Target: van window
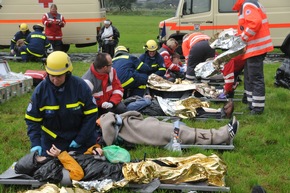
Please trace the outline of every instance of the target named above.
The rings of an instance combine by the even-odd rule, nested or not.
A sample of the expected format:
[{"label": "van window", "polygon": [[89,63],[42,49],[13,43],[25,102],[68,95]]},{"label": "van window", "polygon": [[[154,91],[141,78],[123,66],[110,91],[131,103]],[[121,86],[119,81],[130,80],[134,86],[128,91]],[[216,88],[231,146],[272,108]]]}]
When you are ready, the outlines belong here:
[{"label": "van window", "polygon": [[219,0],[218,3],[218,9],[220,13],[229,13],[236,12],[232,10],[233,5],[235,4],[236,0]]},{"label": "van window", "polygon": [[195,14],[199,13],[208,12],[210,11],[211,4],[211,0],[186,0],[184,1],[183,10],[183,15]]}]

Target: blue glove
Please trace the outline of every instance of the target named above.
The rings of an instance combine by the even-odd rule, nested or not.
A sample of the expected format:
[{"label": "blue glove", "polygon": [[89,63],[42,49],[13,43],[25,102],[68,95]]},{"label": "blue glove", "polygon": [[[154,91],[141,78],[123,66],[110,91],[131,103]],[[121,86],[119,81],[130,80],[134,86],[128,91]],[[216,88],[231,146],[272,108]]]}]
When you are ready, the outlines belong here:
[{"label": "blue glove", "polygon": [[183,73],[186,71],[186,67],[180,67],[180,72]]},{"label": "blue glove", "polygon": [[30,151],[31,152],[33,152],[38,151],[38,155],[41,155],[42,151],[42,147],[40,146],[35,146],[31,148]]},{"label": "blue glove", "polygon": [[78,144],[73,140],[69,146],[69,147],[74,148],[79,148],[81,145]]},{"label": "blue glove", "polygon": [[227,95],[223,93],[221,93],[218,97],[218,99],[226,99],[227,97]]}]

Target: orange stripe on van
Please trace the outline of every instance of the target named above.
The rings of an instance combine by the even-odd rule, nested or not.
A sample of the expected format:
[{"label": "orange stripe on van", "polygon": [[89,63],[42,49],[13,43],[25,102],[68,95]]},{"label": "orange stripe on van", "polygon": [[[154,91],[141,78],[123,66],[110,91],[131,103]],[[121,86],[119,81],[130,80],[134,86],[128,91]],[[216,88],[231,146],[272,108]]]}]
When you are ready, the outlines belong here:
[{"label": "orange stripe on van", "polygon": [[[101,22],[105,20],[107,18],[84,18],[80,19],[65,19],[67,23],[86,23],[97,22]],[[40,23],[43,21],[39,20],[1,20],[0,18],[0,24],[11,24],[18,23],[16,24],[23,23]]]},{"label": "orange stripe on van", "polygon": [[[194,23],[193,25],[179,26],[175,23],[171,23],[167,22],[169,23],[165,23],[166,27],[167,27],[171,28],[169,29],[175,31],[180,31],[184,30],[193,31],[195,27],[194,28]],[[237,29],[237,25],[218,25],[212,26],[200,25],[199,28],[201,30],[219,30],[231,28]],[[269,27],[272,28],[288,28],[290,27],[290,23],[280,23],[278,24],[269,24]],[[158,26],[161,28],[163,27],[163,23],[162,21],[162,25]],[[198,24],[197,25],[198,27]]]}]

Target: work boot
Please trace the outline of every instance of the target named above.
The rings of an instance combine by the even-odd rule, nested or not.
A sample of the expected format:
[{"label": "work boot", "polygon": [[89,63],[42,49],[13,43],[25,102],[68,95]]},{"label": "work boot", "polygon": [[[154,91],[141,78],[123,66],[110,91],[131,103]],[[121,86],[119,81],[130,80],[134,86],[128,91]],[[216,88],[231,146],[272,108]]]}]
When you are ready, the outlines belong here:
[{"label": "work boot", "polygon": [[228,124],[228,130],[231,138],[233,139],[235,136],[237,132],[239,126],[239,122],[237,121],[235,116],[233,116],[233,117],[229,123]]}]

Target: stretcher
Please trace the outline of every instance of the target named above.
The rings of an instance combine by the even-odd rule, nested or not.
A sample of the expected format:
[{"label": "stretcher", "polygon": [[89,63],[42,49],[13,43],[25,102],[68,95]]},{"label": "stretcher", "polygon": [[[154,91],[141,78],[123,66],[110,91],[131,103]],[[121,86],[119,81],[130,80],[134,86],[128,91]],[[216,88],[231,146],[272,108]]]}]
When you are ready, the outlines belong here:
[{"label": "stretcher", "polygon": [[[205,182],[183,183],[177,184],[162,184],[157,178],[150,183],[148,184],[140,184],[130,183],[124,188],[128,188],[134,190],[138,192],[151,192],[150,189],[152,190],[152,192],[156,189],[178,190],[185,191],[197,191],[208,192],[206,191],[213,192],[230,192],[230,187],[225,187],[211,186],[209,185]],[[38,182],[40,181],[34,179],[30,176],[23,174],[16,174],[14,170],[14,167],[16,163],[15,161],[4,173],[0,174],[0,184],[7,185],[22,185],[29,186],[33,189],[37,188],[44,184],[46,183],[44,182]],[[60,185],[65,186],[71,185],[71,183],[68,176],[69,176],[67,172],[65,175],[64,173],[64,178],[60,184]],[[62,171],[66,172],[68,171],[64,170]]]}]

